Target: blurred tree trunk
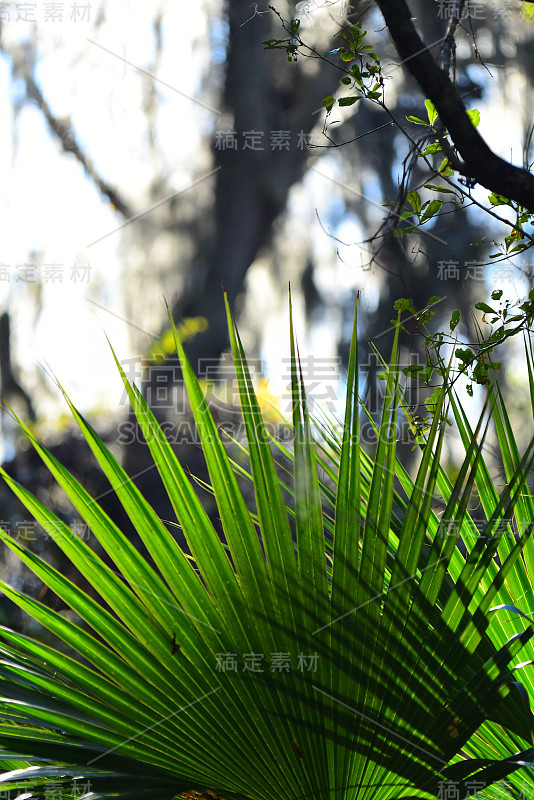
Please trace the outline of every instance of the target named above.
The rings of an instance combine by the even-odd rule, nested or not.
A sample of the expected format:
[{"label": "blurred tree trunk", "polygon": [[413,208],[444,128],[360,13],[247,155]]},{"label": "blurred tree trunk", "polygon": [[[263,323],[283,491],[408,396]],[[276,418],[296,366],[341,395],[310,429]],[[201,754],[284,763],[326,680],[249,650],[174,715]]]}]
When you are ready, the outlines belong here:
[{"label": "blurred tree trunk", "polygon": [[[187,350],[195,368],[200,359],[218,359],[227,342],[226,321],[221,290],[223,283],[234,306],[243,288],[247,271],[264,246],[268,244],[274,224],[285,208],[290,189],[303,175],[310,155],[305,143],[310,129],[317,119],[313,112],[321,108],[322,99],[335,91],[339,80],[338,72],[319,60],[300,59],[298,63],[288,64],[284,51],[265,51],[261,42],[271,38],[282,38],[286,35],[277,16],[272,13],[257,14],[245,24],[250,15],[251,6],[248,0],[232,0],[226,4],[229,31],[223,114],[236,133],[237,151],[215,146],[214,153],[217,173],[212,234],[207,242],[200,242],[195,265],[191,272],[185,296],[178,299],[174,309],[178,316],[204,316],[209,322],[209,329],[195,338]],[[243,149],[245,132],[261,133],[261,149]],[[283,131],[285,144],[278,148],[271,139]]]}]

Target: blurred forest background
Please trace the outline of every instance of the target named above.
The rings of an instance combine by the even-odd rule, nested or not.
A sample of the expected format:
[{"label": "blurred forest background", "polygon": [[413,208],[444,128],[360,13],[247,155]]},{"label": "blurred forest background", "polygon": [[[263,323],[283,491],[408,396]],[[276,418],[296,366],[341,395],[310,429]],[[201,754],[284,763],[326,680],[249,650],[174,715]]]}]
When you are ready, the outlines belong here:
[{"label": "blurred forest background", "polygon": [[[235,420],[234,394],[225,359],[227,336],[221,284],[226,287],[267,410],[270,402],[287,412],[288,355],[287,286],[291,286],[309,390],[334,415],[340,396],[356,290],[361,290],[363,380],[374,387],[376,368],[370,342],[388,354],[394,299],[409,296],[419,308],[434,294],[443,298],[436,325],[447,326],[452,309],[462,309],[461,338],[474,339],[468,308],[498,287],[513,299],[524,297],[533,284],[529,256],[486,266],[491,244],[507,232],[476,207],[444,214],[422,231],[400,238],[379,230],[387,212],[383,205],[395,200],[407,168],[414,185],[424,178],[424,164],[408,156],[408,143],[384,112],[365,101],[332,114],[325,136],[323,98],[339,89],[335,55],[287,62],[285,51],[264,51],[262,41],[285,36],[278,16],[265,4],[239,0],[201,0],[197,3],[119,0],[111,3],[0,3],[0,69],[2,209],[0,267],[0,393],[121,524],[128,526],[73,426],[52,373],[112,448],[163,519],[173,522],[172,512],[133,425],[107,341],[107,334],[128,376],[141,383],[193,474],[203,476],[199,450],[184,426],[179,377],[169,342],[165,297],[178,324],[186,322],[188,354],[203,377],[222,381],[211,395],[221,421]],[[466,104],[481,111],[480,131],[497,154],[526,165],[532,161],[534,27],[519,0],[472,0],[457,33],[457,80]],[[345,25],[359,20],[381,57],[387,79],[386,105],[399,122],[424,111],[422,93],[400,66],[374,2],[274,2],[282,18],[301,18],[301,38],[320,53],[337,49]],[[1,448],[9,473],[56,504],[56,511],[75,526],[76,516],[55,491],[38,458],[22,441],[10,416],[2,411]],[[441,0],[412,0],[410,6],[424,41],[438,54],[454,4]],[[4,487],[0,489],[1,524],[41,552],[50,550],[50,537],[36,528]],[[520,421],[529,391],[513,368],[515,342],[499,353],[511,420]],[[40,591],[15,559],[5,555],[1,572],[32,592]],[[412,337],[403,356],[407,365],[423,354],[420,338]]]}]

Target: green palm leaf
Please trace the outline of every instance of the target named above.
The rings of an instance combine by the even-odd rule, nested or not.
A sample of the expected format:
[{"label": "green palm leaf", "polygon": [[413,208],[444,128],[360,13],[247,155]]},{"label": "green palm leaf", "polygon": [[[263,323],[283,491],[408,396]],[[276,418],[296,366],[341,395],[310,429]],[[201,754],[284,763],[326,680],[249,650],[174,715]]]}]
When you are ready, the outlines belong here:
[{"label": "green palm leaf", "polygon": [[[87,782],[86,798],[168,798],[207,790],[227,799],[437,797],[443,782],[455,781],[464,797],[474,775],[490,786],[531,761],[532,723],[513,661],[534,633],[529,621],[511,607],[518,601],[511,584],[533,525],[504,554],[494,536],[484,545],[469,539],[466,553],[443,534],[430,500],[439,489],[464,530],[469,531],[467,503],[473,485],[487,485],[482,448],[472,437],[457,481],[451,485],[440,466],[446,397],[443,392],[413,483],[397,461],[395,434],[399,410],[398,327],[389,366],[385,400],[373,459],[362,448],[360,439],[356,321],[354,325],[343,429],[328,445],[315,442],[291,323],[293,419],[293,447],[274,446],[265,429],[238,332],[228,310],[229,331],[244,420],[255,508],[248,507],[206,401],[173,327],[183,375],[202,445],[224,534],[215,531],[188,477],[140,392],[121,374],[134,411],[191,552],[183,553],[162,521],[88,423],[67,398],[73,416],[150,556],[145,559],[91,496],[21,422],[29,440],[99,542],[105,555],[100,557],[37,498],[2,471],[5,481],[93,587],[91,596],[34,553],[4,534],[3,541],[74,613],[78,623],[4,583],[3,593],[61,640],[69,652],[6,629],[0,629],[0,741],[4,786],[40,793],[59,783],[65,799],[75,795],[75,781]],[[533,445],[521,459],[514,448],[509,427],[503,423],[501,437],[508,447],[509,485],[497,499],[486,488],[490,525],[531,511],[523,498]],[[281,491],[288,476],[280,476],[275,457],[279,451],[292,458],[294,507],[288,510]],[[504,613],[519,620],[508,637],[498,620]],[[490,616],[490,605],[498,600],[507,606]],[[467,442],[467,422],[454,404]]]}]

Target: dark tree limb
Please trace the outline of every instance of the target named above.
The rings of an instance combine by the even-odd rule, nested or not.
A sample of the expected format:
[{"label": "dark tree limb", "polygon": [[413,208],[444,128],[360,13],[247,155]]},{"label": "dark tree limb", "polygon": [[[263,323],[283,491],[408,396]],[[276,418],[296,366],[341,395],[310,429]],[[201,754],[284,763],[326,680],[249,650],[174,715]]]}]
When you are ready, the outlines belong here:
[{"label": "dark tree limb", "polygon": [[25,76],[28,98],[35,101],[44,115],[52,132],[56,134],[62,145],[63,150],[67,153],[72,153],[83,166],[85,171],[98,188],[102,195],[107,197],[115,209],[128,219],[134,216],[134,212],[123,198],[119,195],[118,191],[100,176],[87,154],[83,152],[76,140],[69,121],[58,119],[53,115],[41,91],[31,76]]},{"label": "dark tree limb", "polygon": [[453,143],[463,160],[453,166],[466,177],[475,181],[490,190],[518,203],[534,214],[534,176],[526,169],[512,165],[494,153],[473,125],[468,115],[464,104],[454,85],[445,71],[441,69],[420,37],[413,23],[411,13],[405,0],[376,0],[403,64],[420,86],[426,97],[432,101]]},{"label": "dark tree limb", "polygon": [[1,398],[9,403],[13,403],[17,398],[22,401],[31,420],[35,422],[36,418],[35,411],[31,400],[29,396],[15,377],[13,370],[11,358],[10,329],[10,315],[6,312],[0,316],[0,376]]},{"label": "dark tree limb", "polygon": [[116,189],[103,179],[88,156],[81,148],[77,142],[70,124],[70,120],[60,119],[53,114],[47,101],[32,74],[34,63],[27,58],[28,54],[24,48],[13,53],[7,53],[12,61],[13,73],[24,80],[26,87],[26,95],[28,99],[36,104],[44,116],[50,129],[58,138],[64,151],[73,155],[82,165],[87,174],[98,188],[102,195],[106,196],[114,207],[118,211],[127,219],[134,217],[134,212],[129,205]]}]

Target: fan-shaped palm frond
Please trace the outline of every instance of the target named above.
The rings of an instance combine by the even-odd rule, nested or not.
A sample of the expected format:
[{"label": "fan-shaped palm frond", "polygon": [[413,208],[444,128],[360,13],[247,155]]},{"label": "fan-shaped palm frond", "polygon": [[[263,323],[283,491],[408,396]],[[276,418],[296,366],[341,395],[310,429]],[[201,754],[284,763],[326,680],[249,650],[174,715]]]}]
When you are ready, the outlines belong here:
[{"label": "fan-shaped palm frond", "polygon": [[[440,467],[447,394],[443,392],[424,447],[417,477],[412,483],[396,459],[396,423],[399,405],[396,332],[374,458],[361,449],[357,389],[358,370],[355,323],[349,369],[346,411],[335,464],[315,444],[292,330],[293,462],[294,510],[288,510],[237,330],[229,314],[229,329],[241,400],[256,507],[248,509],[205,398],[176,336],[182,371],[206,460],[225,538],[214,529],[188,477],[140,392],[121,373],[133,408],[191,551],[187,556],[91,426],[68,400],[73,416],[150,555],[145,559],[84,489],[23,424],[27,436],[108,556],[105,561],[28,491],[3,472],[7,483],[90,583],[100,599],[93,599],[47,562],[5,534],[2,541],[82,620],[79,624],[8,585],[1,586],[6,595],[70,647],[73,655],[8,629],[1,629],[0,740],[4,785],[43,795],[55,784],[68,797],[170,800],[181,793],[208,791],[228,799],[437,797],[445,784],[455,783],[460,798],[469,795],[469,781],[478,780],[489,786],[513,773],[533,757],[531,717],[512,663],[534,632],[527,618],[508,638],[488,614],[510,576],[522,570],[521,552],[533,528],[530,523],[497,566],[498,538],[475,539],[463,555],[432,512],[432,498],[439,488],[447,499],[447,515],[464,530],[469,524],[467,505],[472,487],[486,480],[481,444],[484,436],[482,419],[472,437],[464,422],[467,456],[453,485]],[[491,500],[491,521],[509,521],[528,512],[523,497],[534,441],[523,458],[513,454],[507,488]],[[319,467],[327,466],[332,483],[326,487],[317,476]],[[332,503],[331,524],[325,525],[325,504]]]}]

